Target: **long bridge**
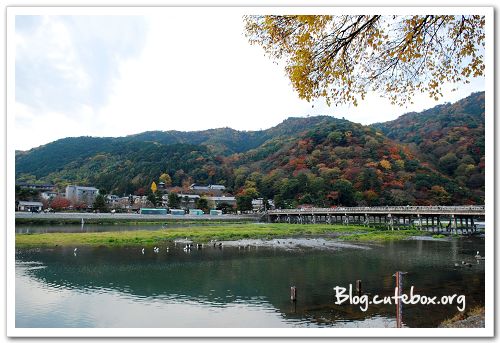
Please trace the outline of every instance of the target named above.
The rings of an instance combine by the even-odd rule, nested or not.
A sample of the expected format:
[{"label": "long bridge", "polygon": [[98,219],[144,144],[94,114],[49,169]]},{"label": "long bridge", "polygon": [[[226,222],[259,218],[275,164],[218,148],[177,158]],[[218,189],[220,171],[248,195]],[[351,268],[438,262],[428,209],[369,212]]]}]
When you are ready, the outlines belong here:
[{"label": "long bridge", "polygon": [[478,227],[474,221],[485,220],[485,205],[474,206],[394,206],[360,207],[313,208],[291,209],[280,209],[267,211],[267,218],[268,222],[308,224],[313,223],[342,224],[347,225],[352,224],[382,227],[392,230],[396,229],[413,228],[438,232],[452,232],[465,234],[477,232]]}]

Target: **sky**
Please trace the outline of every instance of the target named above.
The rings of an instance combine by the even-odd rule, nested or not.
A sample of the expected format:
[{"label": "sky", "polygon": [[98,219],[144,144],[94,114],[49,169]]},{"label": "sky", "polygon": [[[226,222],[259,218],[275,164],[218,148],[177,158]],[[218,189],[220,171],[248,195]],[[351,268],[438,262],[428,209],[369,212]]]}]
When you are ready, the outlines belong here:
[{"label": "sky", "polygon": [[243,31],[243,21],[240,14],[219,14],[207,15],[200,11],[178,12],[173,8],[168,11],[142,16],[78,15],[67,16],[43,15],[17,15],[15,19],[15,62],[14,145],[16,150],[27,150],[65,137],[86,136],[122,136],[153,130],[172,130],[191,131],[222,127],[229,127],[240,130],[259,130],[275,126],[287,118],[320,115],[328,115],[366,124],[391,120],[407,112],[423,110],[445,102],[453,102],[465,97],[472,92],[484,90],[484,79],[475,79],[468,85],[461,85],[457,92],[450,92],[452,86],[445,85],[444,98],[437,102],[426,95],[416,95],[413,105],[404,107],[394,106],[377,94],[371,94],[357,106],[328,107],[323,100],[311,102],[299,99],[283,69],[266,56],[261,47],[250,45]]}]

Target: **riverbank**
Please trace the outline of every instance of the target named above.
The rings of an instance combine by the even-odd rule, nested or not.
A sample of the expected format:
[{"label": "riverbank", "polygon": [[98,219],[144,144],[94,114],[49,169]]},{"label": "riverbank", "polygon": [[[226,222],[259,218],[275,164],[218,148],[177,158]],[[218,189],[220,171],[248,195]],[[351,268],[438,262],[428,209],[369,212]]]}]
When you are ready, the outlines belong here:
[{"label": "riverbank", "polygon": [[460,313],[454,316],[453,318],[446,320],[439,325],[440,328],[485,328],[485,307],[478,307],[473,309],[466,313]]},{"label": "riverbank", "polygon": [[100,232],[58,233],[16,234],[16,247],[62,246],[66,245],[145,246],[159,245],[179,239],[185,239],[200,243],[205,243],[212,240],[223,241],[232,241],[246,239],[267,239],[295,237],[321,237],[327,239],[336,239],[357,242],[377,242],[410,239],[416,236],[426,236],[432,238],[428,232],[415,230],[383,231],[368,227],[320,224],[279,224],[257,223],[248,223],[244,224],[232,224],[169,228],[152,231],[144,230]]}]

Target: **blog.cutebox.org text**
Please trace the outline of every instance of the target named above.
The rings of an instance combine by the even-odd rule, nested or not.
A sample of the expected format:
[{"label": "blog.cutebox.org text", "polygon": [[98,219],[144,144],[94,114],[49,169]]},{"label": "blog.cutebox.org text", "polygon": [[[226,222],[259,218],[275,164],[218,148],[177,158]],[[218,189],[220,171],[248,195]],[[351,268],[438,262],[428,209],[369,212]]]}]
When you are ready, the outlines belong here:
[{"label": "blog.cutebox.org text", "polygon": [[403,304],[419,304],[427,306],[432,305],[444,305],[457,304],[457,309],[462,313],[465,309],[465,296],[456,294],[450,295],[445,295],[440,297],[436,296],[428,296],[414,293],[414,286],[411,286],[408,294],[403,293],[399,295],[399,291],[397,287],[395,289],[394,295],[388,296],[382,296],[376,295],[370,296],[366,294],[362,295],[353,294],[353,287],[351,283],[348,288],[337,286],[333,288],[334,292],[335,305],[341,305],[347,303],[351,305],[358,305],[362,312],[367,311],[370,305],[388,304],[389,305],[398,303],[399,301]]}]

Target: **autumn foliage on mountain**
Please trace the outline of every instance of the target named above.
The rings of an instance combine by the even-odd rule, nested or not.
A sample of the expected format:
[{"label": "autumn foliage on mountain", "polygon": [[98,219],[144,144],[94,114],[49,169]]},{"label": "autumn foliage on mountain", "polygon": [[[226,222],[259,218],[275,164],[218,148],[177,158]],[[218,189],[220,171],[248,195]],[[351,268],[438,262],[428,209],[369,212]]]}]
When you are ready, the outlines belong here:
[{"label": "autumn foliage on mountain", "polygon": [[139,193],[148,189],[151,182],[167,175],[172,186],[185,190],[192,183],[225,185],[228,192],[243,197],[273,199],[277,207],[295,207],[302,204],[325,207],[336,206],[484,204],[484,158],[485,154],[484,127],[484,93],[476,93],[456,103],[441,105],[420,113],[409,113],[393,121],[367,126],[327,116],[291,118],[268,130],[242,132],[226,128],[195,132],[157,131],[119,138],[95,138],[89,137],[67,138],[24,152],[16,151],[16,181],[54,183],[61,188],[70,183],[94,186],[118,195]]}]

